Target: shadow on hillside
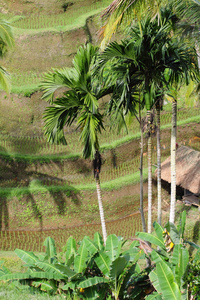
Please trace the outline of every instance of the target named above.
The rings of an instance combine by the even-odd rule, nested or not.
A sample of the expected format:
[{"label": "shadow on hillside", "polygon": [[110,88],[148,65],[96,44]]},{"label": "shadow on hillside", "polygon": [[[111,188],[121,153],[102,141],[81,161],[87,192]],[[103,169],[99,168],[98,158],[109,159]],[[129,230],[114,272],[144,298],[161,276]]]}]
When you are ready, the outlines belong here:
[{"label": "shadow on hillside", "polygon": [[[55,205],[57,208],[57,213],[62,216],[67,210],[66,196],[72,200],[76,205],[80,204],[78,192],[75,188],[68,186],[68,188],[65,186],[61,191],[58,186],[55,190],[51,187],[53,182],[53,185],[64,185],[66,182],[60,178],[55,176],[51,176],[44,173],[38,172],[36,170],[32,171],[28,171],[29,163],[23,160],[20,160],[14,156],[9,155],[9,153],[6,153],[6,149],[0,146],[0,152],[5,153],[4,156],[0,156],[0,221],[0,230],[9,230],[9,207],[8,203],[9,199],[14,196],[21,197],[20,192],[19,195],[16,188],[20,188],[24,189],[24,192],[21,192],[26,203],[30,205],[34,217],[38,222],[41,231],[43,228],[43,219],[44,217],[40,210],[39,205],[35,199],[33,193],[30,191],[35,187],[49,193],[54,201]],[[46,185],[46,181],[50,183],[49,185]],[[41,177],[44,180],[40,180]]]}]

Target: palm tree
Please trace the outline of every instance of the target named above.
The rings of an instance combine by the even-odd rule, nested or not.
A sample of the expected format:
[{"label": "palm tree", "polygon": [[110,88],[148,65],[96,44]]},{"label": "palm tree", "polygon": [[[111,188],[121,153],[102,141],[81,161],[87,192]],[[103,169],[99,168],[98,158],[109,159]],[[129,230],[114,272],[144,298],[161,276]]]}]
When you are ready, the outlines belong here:
[{"label": "palm tree", "polygon": [[[159,24],[163,24],[162,11],[162,6],[165,2],[170,3],[169,11],[178,11],[177,8],[176,3],[182,1],[179,0],[174,3],[174,1],[154,1],[146,0],[148,1],[138,0],[133,1],[131,0],[126,1],[124,0],[114,0],[107,9],[106,8],[102,16],[103,19],[106,20],[105,23],[100,32],[100,36],[102,40],[101,46],[104,47],[118,27],[122,25],[123,21],[130,26],[130,23],[135,19],[139,20],[140,25],[141,23],[141,11],[149,11],[152,17],[157,16]],[[175,202],[176,186],[175,167],[172,168],[173,179],[172,188],[171,203]],[[175,138],[172,138],[173,144],[171,147],[171,156],[174,160],[171,166],[175,165],[176,137],[174,134],[174,130],[172,130],[172,134]],[[177,20],[177,16],[171,16],[172,23],[171,30],[174,26],[174,24]],[[177,75],[172,79],[176,81],[178,80],[178,74],[181,75],[180,69],[178,69]],[[173,106],[172,114],[176,112],[176,100]],[[187,70],[191,67],[193,68],[190,60],[190,67],[188,63],[185,66]],[[199,0],[194,0],[195,4],[196,3],[199,7]],[[148,89],[146,89],[147,93],[147,104],[149,96]],[[172,128],[176,127],[176,125],[172,123]],[[159,212],[158,220],[162,216]],[[176,115],[172,118],[176,121]],[[160,203],[158,203],[159,211],[160,209]],[[158,176],[162,175],[158,171]],[[174,205],[171,205],[171,209],[173,209]],[[150,139],[149,141],[149,150],[150,148]],[[158,202],[160,202],[159,197],[158,195]],[[158,178],[159,183],[161,178]],[[170,219],[174,222],[173,218]],[[152,180],[149,178],[149,182]],[[175,73],[177,71],[174,69]],[[199,8],[198,6],[198,12]],[[148,51],[145,52],[148,53]]]},{"label": "palm tree", "polygon": [[[4,20],[0,19],[0,56],[1,58],[4,57],[9,48],[12,48],[14,45],[14,39],[12,31],[12,28],[10,23]],[[0,88],[8,92],[9,91],[8,74],[4,68],[2,67],[0,67]]]},{"label": "palm tree", "polygon": [[130,26],[133,20],[141,21],[144,11],[151,14],[151,16],[155,17],[160,15],[160,8],[170,2],[166,0],[114,0],[102,13],[101,17],[104,22],[102,27],[99,32],[99,35],[101,39],[101,48],[104,48],[111,38],[115,33],[119,27]]},{"label": "palm tree", "polygon": [[[112,69],[111,73],[113,78],[119,76],[119,84],[116,84],[116,88],[122,86],[119,104],[123,102],[126,109],[134,109],[130,105],[131,93],[138,84],[143,87],[142,103],[146,106],[149,128],[148,151],[148,232],[151,232],[151,222],[152,192],[151,188],[152,184],[151,165],[151,108],[156,101],[158,96],[163,96],[165,90],[172,86],[174,82],[180,81],[181,76],[185,75],[188,81],[190,73],[189,68],[192,68],[192,58],[193,60],[195,69],[195,50],[192,48],[188,48],[180,43],[180,41],[170,34],[171,30],[171,11],[167,8],[161,10],[160,17],[153,20],[148,16],[143,18],[139,24],[137,24],[130,29],[130,37],[121,41],[121,43],[111,42],[102,53],[100,63],[103,67],[107,61],[111,61]],[[117,76],[113,75],[118,72]],[[118,75],[122,72],[121,76]]]},{"label": "palm tree", "polygon": [[[103,126],[103,115],[100,113],[98,100],[104,95],[108,93],[108,89],[102,88],[98,82],[94,78],[92,74],[92,70],[98,50],[98,48],[91,45],[92,44],[88,44],[84,47],[80,47],[73,60],[73,68],[65,68],[61,70],[55,69],[46,74],[41,85],[43,92],[43,98],[50,102],[53,105],[46,108],[44,114],[45,123],[44,128],[49,142],[54,143],[61,143],[66,144],[67,142],[64,135],[64,125],[70,126],[75,123],[77,128],[81,130],[80,136],[83,146],[83,157],[87,158],[91,157],[95,160],[99,154],[100,149],[98,139],[98,135],[104,127]],[[104,242],[105,244],[107,235],[100,189],[99,173],[97,177],[95,175],[100,214]],[[62,96],[53,100],[55,92],[62,87],[67,89]],[[98,164],[98,170],[100,173],[100,168]]]},{"label": "palm tree", "polygon": [[183,36],[189,37],[190,39],[193,38],[197,48],[198,55],[198,59],[199,69],[200,67],[200,51],[199,46],[200,48],[200,34],[199,29],[200,31],[200,1],[196,0],[177,0],[176,3],[176,10],[177,14],[179,17],[179,21],[177,25],[178,25],[179,33]]}]

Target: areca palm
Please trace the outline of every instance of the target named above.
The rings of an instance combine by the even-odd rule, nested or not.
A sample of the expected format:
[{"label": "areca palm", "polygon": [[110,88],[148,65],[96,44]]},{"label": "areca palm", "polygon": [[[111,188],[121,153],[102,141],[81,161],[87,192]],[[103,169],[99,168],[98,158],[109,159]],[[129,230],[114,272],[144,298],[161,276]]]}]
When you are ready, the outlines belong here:
[{"label": "areca palm", "polygon": [[129,25],[135,20],[141,20],[141,16],[142,16],[144,11],[149,13],[153,16],[159,16],[161,7],[165,5],[170,1],[167,0],[115,0],[103,11],[102,18],[104,20],[104,24],[101,29],[99,33],[101,40],[101,47],[104,48],[118,28],[124,24],[125,26]]},{"label": "areca palm", "polygon": [[[0,56],[1,58],[5,55],[9,48],[12,48],[14,45],[14,41],[11,24],[8,22],[4,20],[0,19]],[[9,89],[8,77],[8,73],[6,71],[3,67],[0,67],[0,85],[3,90],[8,91]]]},{"label": "areca palm", "polygon": [[[90,157],[94,158],[96,151],[98,154],[99,148],[98,135],[104,127],[103,126],[103,117],[99,110],[99,106],[98,101],[103,95],[107,93],[107,89],[100,86],[97,81],[95,81],[92,75],[92,69],[98,49],[90,44],[84,47],[80,47],[73,61],[73,68],[65,68],[61,70],[54,70],[47,73],[41,85],[43,92],[43,98],[50,102],[52,106],[47,107],[44,113],[44,117],[45,123],[44,128],[49,142],[67,144],[64,133],[64,125],[70,126],[74,122],[81,131],[80,136],[83,146],[83,157],[86,158]],[[96,176],[96,182],[99,206],[104,242],[106,241],[106,229],[100,189],[100,184],[98,176]],[[67,89],[62,96],[57,98],[54,101],[54,94],[60,87],[64,87]]]},{"label": "areca palm", "polygon": [[[150,124],[150,115],[151,109],[156,100],[159,90],[163,95],[162,87],[165,86],[165,89],[172,85],[174,81],[179,81],[181,76],[185,74],[188,80],[189,74],[189,68],[191,68],[192,58],[194,61],[195,51],[193,48],[188,48],[180,43],[176,38],[170,35],[171,29],[171,24],[170,22],[171,16],[170,12],[167,8],[166,11],[161,12],[160,19],[163,14],[162,23],[157,17],[153,20],[149,17],[144,18],[140,23],[132,27],[130,31],[130,37],[122,41],[121,43],[113,42],[106,47],[101,56],[101,64],[105,64],[109,60],[114,59],[114,62],[117,58],[119,64],[127,67],[127,71],[124,74],[127,83],[123,87],[126,92],[121,93],[120,102],[130,103],[129,95],[138,82],[143,86],[142,102],[145,106],[147,111],[149,126]],[[152,195],[151,188],[152,184],[151,165],[151,134],[149,134],[148,145],[148,228],[148,232],[151,232],[151,219]],[[124,104],[125,107],[130,107],[126,104]]]}]

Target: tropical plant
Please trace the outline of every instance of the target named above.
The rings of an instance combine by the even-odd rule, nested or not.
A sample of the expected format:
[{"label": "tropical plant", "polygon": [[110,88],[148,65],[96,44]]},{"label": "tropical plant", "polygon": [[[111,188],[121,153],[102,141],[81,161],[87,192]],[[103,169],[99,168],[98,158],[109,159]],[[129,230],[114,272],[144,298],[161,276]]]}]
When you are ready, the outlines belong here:
[{"label": "tropical plant", "polygon": [[[70,126],[75,123],[78,130],[80,130],[80,139],[83,144],[83,157],[86,158],[90,157],[94,158],[95,154],[99,153],[100,147],[99,149],[98,135],[104,127],[103,126],[103,115],[100,113],[98,100],[103,96],[108,93],[108,89],[101,86],[98,81],[96,81],[92,74],[92,70],[98,50],[98,48],[91,45],[92,44],[87,44],[85,47],[80,47],[73,60],[73,68],[65,68],[61,70],[55,69],[47,73],[44,77],[41,87],[43,92],[43,96],[42,98],[50,102],[53,106],[48,107],[45,109],[44,116],[45,123],[44,128],[49,142],[67,144],[64,134],[64,125]],[[106,241],[106,236],[107,236],[102,202],[100,190],[100,185],[99,176],[95,176],[96,180],[98,200],[103,234],[104,242]],[[61,88],[67,89],[62,96],[53,100],[55,92]]]},{"label": "tropical plant", "polygon": [[64,248],[59,261],[55,246],[54,240],[49,237],[45,240],[44,244],[46,247],[45,255],[37,256],[32,252],[16,249],[15,252],[26,264],[29,269],[24,273],[11,274],[4,266],[0,271],[0,280],[14,280],[18,279],[23,284],[27,284],[39,290],[51,293],[65,293],[68,295],[76,295],[84,299],[115,299],[126,299],[141,295],[145,295],[145,288],[151,285],[147,281],[149,269],[141,270],[137,262],[143,255],[143,251],[139,251],[136,245],[139,243],[136,241],[132,242],[128,250],[123,250],[122,247],[125,242],[122,238],[119,238],[115,235],[108,235],[105,247],[100,235],[96,232],[92,241],[89,237],[84,237],[77,248],[76,242],[71,236],[68,240]]},{"label": "tropical plant", "polygon": [[[137,235],[139,239],[144,240],[151,243],[152,247],[145,252],[151,259],[151,260],[155,265],[154,269],[150,272],[149,276],[152,283],[156,290],[152,295],[147,297],[148,300],[153,299],[173,299],[175,300],[188,299],[188,280],[186,277],[188,270],[189,256],[189,252],[186,246],[187,241],[184,240],[184,235],[186,216],[186,210],[181,215],[179,224],[176,229],[175,224],[168,222],[165,227],[166,228],[161,227],[156,221],[154,224],[155,234],[144,233],[140,233]],[[194,247],[198,248],[200,247],[192,243]],[[153,248],[154,244],[157,248]]]},{"label": "tropical plant", "polygon": [[[0,56],[1,58],[4,57],[9,48],[12,48],[14,45],[14,38],[13,36],[11,24],[9,22],[2,19],[0,19]],[[0,67],[0,88],[8,92],[9,91],[8,74],[4,67]]]},{"label": "tropical plant", "polygon": [[188,270],[186,276],[185,275],[185,280],[186,280],[188,285],[189,297],[193,298],[195,300],[199,300],[199,294],[198,296],[200,289],[200,249],[199,249],[196,254],[194,258],[190,259],[188,266]]},{"label": "tropical plant", "polygon": [[158,0],[154,1],[150,0],[145,1],[143,0],[134,0],[136,1],[128,0],[114,0],[103,12],[101,17],[104,21],[104,23],[100,31],[99,30],[99,35],[101,39],[101,47],[104,48],[111,38],[114,33],[121,27],[129,25],[135,20],[140,22],[144,15],[144,13],[150,13],[152,17],[160,16],[160,8],[165,5],[170,1],[166,0]]},{"label": "tropical plant", "polygon": [[147,115],[148,147],[148,232],[151,232],[151,227],[152,189],[151,154],[151,129],[152,125],[151,114],[151,109],[157,100],[162,95],[173,85],[175,81],[180,82],[183,75],[185,75],[188,82],[190,72],[189,68],[196,69],[195,50],[180,43],[180,41],[171,35],[172,23],[173,16],[170,7],[166,7],[161,9],[159,18],[152,19],[148,16],[144,17],[141,22],[130,28],[129,33],[130,37],[125,39],[120,43],[112,42],[105,48],[100,57],[100,65],[102,66],[112,59],[112,77],[116,78],[116,89],[120,90],[113,94],[113,100],[109,104],[117,103],[116,94],[118,98],[118,107],[123,105],[125,113],[129,111],[134,112],[134,106],[131,102],[135,101],[135,95],[139,86],[143,90],[141,103],[146,107]]},{"label": "tropical plant", "polygon": [[[184,36],[191,38],[189,39],[193,38],[197,48],[198,55],[199,55],[200,39],[199,29],[200,25],[200,2],[197,0],[185,0],[183,1],[177,0],[175,5],[176,9],[176,11],[179,17],[179,21],[177,25],[178,28],[181,35]],[[198,56],[199,68],[200,66],[200,56]]]}]

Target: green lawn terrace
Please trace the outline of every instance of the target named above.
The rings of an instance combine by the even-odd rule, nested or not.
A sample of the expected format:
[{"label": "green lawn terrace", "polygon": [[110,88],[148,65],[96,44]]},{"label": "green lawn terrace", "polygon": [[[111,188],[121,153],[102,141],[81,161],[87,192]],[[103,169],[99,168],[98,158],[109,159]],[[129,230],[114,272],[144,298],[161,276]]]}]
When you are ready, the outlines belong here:
[{"label": "green lawn terrace", "polygon": [[[47,142],[44,136],[32,137],[17,137],[5,135],[1,135],[0,143],[1,151],[1,159],[5,169],[1,177],[1,186],[4,187],[28,186],[32,180],[38,180],[43,185],[51,186],[52,185],[75,185],[94,184],[91,168],[91,159],[83,160],[81,157],[82,146],[79,141],[78,132],[66,132],[66,139],[69,145],[52,145]],[[125,131],[118,133],[114,127],[111,131],[108,124],[108,129],[99,136],[103,160],[103,164],[101,176],[101,182],[105,183],[121,177],[128,177],[132,174],[136,173],[138,177],[138,172],[140,157],[140,149],[139,145],[140,137],[138,122],[134,119],[129,129],[128,135]],[[198,121],[199,117],[199,108],[193,109],[180,109],[178,112],[178,124],[186,124],[178,126],[178,143],[191,146],[196,150],[200,150],[198,135],[199,123],[188,123],[188,121]],[[161,116],[162,136],[162,140],[161,145],[162,149],[162,162],[170,155],[170,122],[171,116],[170,112],[163,112]],[[156,167],[156,137],[153,140],[153,153],[152,162]],[[145,145],[144,152],[144,168],[147,168],[147,145]]]},{"label": "green lawn terrace", "polygon": [[[92,236],[96,230],[101,230],[96,195],[95,184],[91,167],[91,160],[82,160],[81,155],[81,144],[74,156],[72,150],[67,153],[68,146],[57,145],[51,145],[46,142],[44,136],[38,137],[14,137],[1,135],[1,167],[0,171],[1,225],[3,242],[2,249],[13,250],[23,241],[27,251],[30,247],[26,236],[29,235],[28,240],[31,240],[35,250],[42,249],[42,242],[46,236],[53,236],[61,249],[64,242],[63,236],[73,235],[79,240],[86,234]],[[101,174],[101,183],[106,222],[109,233],[115,233],[128,238],[135,235],[135,231],[142,231],[139,210],[140,193],[139,186],[139,179],[140,136],[139,131],[129,135],[122,133],[120,137],[113,129],[113,140],[110,144],[106,143],[110,132],[105,132],[106,136],[100,137],[106,142],[102,146],[102,152],[103,162]],[[179,109],[178,143],[188,145],[200,151],[199,133],[200,129],[199,116],[199,107],[191,109]],[[170,155],[170,112],[162,112],[162,139],[161,143],[162,161]],[[145,216],[147,213],[147,151],[145,144],[144,153],[144,198]],[[163,225],[167,220],[168,216],[167,211],[169,204],[169,192],[163,188]],[[153,187],[153,221],[156,217],[156,183]],[[153,138],[153,173],[156,168],[156,138]],[[69,134],[76,144],[78,139],[76,134]],[[44,149],[50,149],[49,153]]]},{"label": "green lawn terrace", "polygon": [[[2,0],[2,10],[1,17],[8,20],[12,23],[15,39],[15,47],[8,52],[6,56],[2,59],[2,63],[7,69],[11,75],[12,87],[12,93],[16,94],[20,94],[28,97],[38,90],[38,86],[43,76],[43,74],[53,68],[71,67],[71,61],[79,46],[88,42],[97,43],[97,31],[100,25],[99,13],[109,4],[109,0],[95,1],[79,1],[75,0],[70,2],[41,1],[39,5],[31,3],[20,1],[15,2]],[[40,47],[37,45],[43,45]]]}]

